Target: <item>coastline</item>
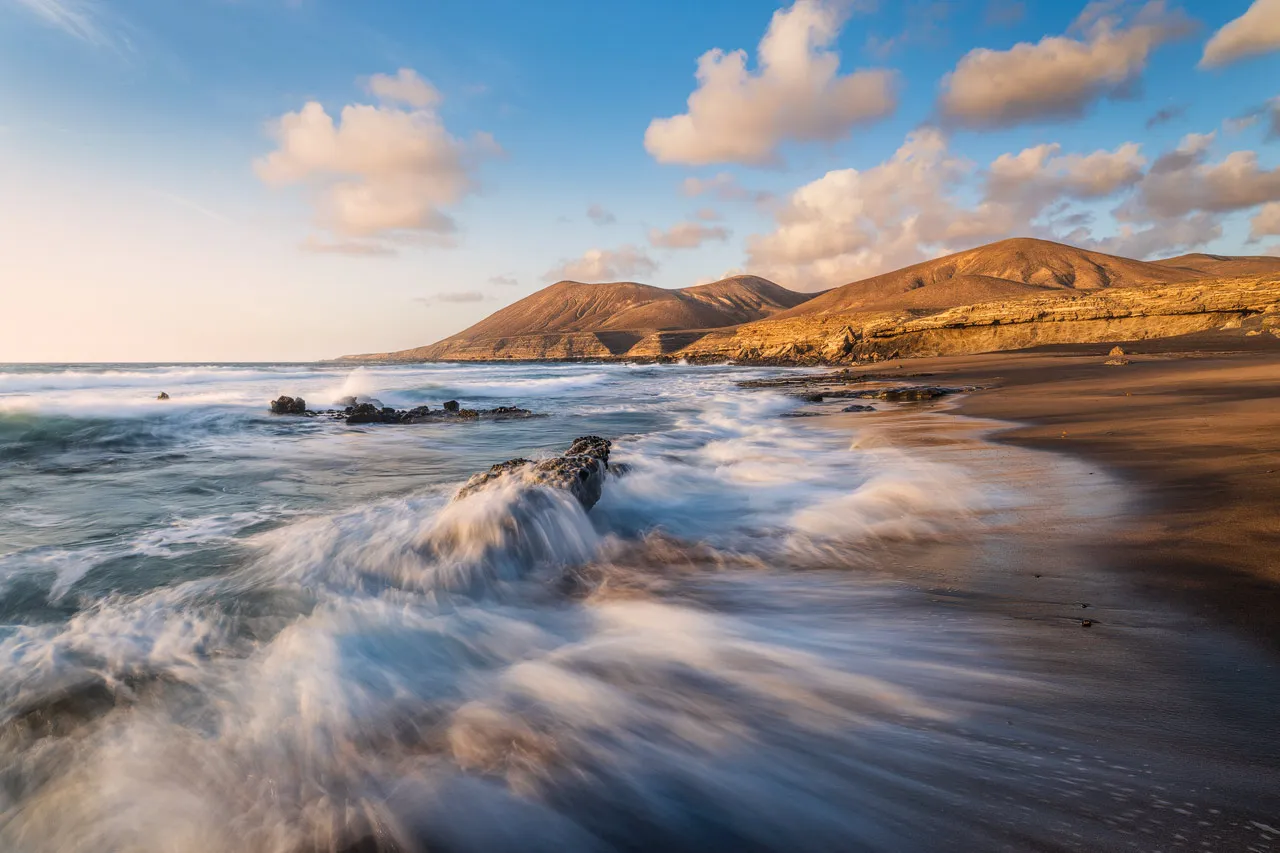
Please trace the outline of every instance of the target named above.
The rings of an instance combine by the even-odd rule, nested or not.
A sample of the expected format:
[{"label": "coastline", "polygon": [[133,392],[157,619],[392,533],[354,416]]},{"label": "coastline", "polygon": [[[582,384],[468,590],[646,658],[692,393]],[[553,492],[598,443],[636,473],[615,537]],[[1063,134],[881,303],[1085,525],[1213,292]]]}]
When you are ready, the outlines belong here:
[{"label": "coastline", "polygon": [[1135,579],[1142,591],[1176,603],[1191,617],[1186,630],[1221,625],[1236,630],[1275,654],[1280,654],[1280,402],[1280,352],[1224,352],[1187,348],[1128,355],[1129,365],[1109,366],[1102,348],[1095,346],[1029,352],[914,360],[877,365],[884,372],[901,369],[930,374],[930,382],[982,386],[946,407],[961,415],[1003,421],[1009,425],[989,436],[996,442],[1067,453],[1134,484],[1139,499],[1126,509],[1113,537],[1090,545],[1097,562]]}]

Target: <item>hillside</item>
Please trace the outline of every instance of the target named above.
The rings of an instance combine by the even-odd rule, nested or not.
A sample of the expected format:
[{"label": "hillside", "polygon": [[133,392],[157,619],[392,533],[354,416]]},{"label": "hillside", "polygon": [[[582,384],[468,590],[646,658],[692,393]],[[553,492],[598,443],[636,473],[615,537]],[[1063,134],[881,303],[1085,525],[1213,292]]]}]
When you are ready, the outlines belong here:
[{"label": "hillside", "polygon": [[983,246],[838,287],[779,316],[791,317],[906,310],[935,311],[988,301],[1053,296],[1055,291],[1092,291],[1110,287],[1133,287],[1193,280],[1204,277],[1206,273],[1093,252],[1053,242],[1029,238],[1016,238]]},{"label": "hillside", "polygon": [[1205,275],[1225,277],[1280,274],[1280,257],[1272,256],[1226,256],[1198,253],[1193,253],[1154,262],[1159,265],[1192,271]]},{"label": "hillside", "polygon": [[433,345],[403,351],[345,358],[391,360],[512,357],[545,358],[604,357],[625,353],[638,341],[654,332],[721,328],[764,319],[805,302],[814,295],[793,292],[761,277],[741,275],[704,285],[675,290],[631,282],[592,284],[560,281],[502,309],[470,327]]},{"label": "hillside", "polygon": [[398,352],[348,358],[402,361],[440,360],[676,358],[781,363],[831,363],[907,355],[974,353],[1046,344],[1141,339],[1227,329],[1256,346],[1280,336],[1280,258],[1192,254],[1157,262],[1144,262],[1035,239],[1021,238],[997,242],[835,288],[822,294],[799,294],[755,276],[740,276],[676,291],[628,282],[596,285],[562,281],[499,311],[462,332],[433,345]]}]

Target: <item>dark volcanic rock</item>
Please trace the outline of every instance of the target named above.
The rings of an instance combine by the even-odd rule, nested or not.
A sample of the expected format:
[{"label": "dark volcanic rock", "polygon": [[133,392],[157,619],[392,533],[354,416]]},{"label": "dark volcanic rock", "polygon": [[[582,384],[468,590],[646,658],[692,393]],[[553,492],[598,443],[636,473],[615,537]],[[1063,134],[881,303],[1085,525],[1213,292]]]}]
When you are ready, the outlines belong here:
[{"label": "dark volcanic rock", "polygon": [[876,411],[875,406],[854,404],[844,407],[841,411],[846,413],[853,412],[872,412]]},{"label": "dark volcanic rock", "polygon": [[458,402],[452,400],[444,402],[443,407],[446,412],[457,412],[460,410],[460,406]]},{"label": "dark volcanic rock", "polygon": [[954,388],[934,386],[903,386],[905,387],[885,388],[851,392],[846,395],[851,398],[864,399],[879,399],[892,402],[908,402],[929,400],[970,390],[970,388]]},{"label": "dark volcanic rock", "polygon": [[562,456],[536,461],[518,458],[494,465],[486,472],[473,476],[457,493],[455,500],[464,498],[503,478],[518,477],[531,484],[548,486],[569,491],[589,511],[601,497],[604,479],[609,467],[610,441],[596,435],[577,438]]},{"label": "dark volcanic rock", "polygon": [[270,410],[272,414],[281,415],[305,415],[307,411],[305,400],[300,397],[296,398],[288,396],[282,396],[270,403]]},{"label": "dark volcanic rock", "polygon": [[348,408],[343,411],[330,413],[335,417],[345,418],[347,424],[418,424],[457,421],[474,421],[482,419],[506,420],[539,416],[530,410],[509,406],[504,406],[489,410],[474,410],[457,407],[450,409],[447,402],[444,409],[434,410],[425,405],[406,410],[397,410],[389,407],[379,408],[369,403],[363,403]]},{"label": "dark volcanic rock", "polygon": [[158,400],[170,400],[170,395],[162,391],[156,398]]}]

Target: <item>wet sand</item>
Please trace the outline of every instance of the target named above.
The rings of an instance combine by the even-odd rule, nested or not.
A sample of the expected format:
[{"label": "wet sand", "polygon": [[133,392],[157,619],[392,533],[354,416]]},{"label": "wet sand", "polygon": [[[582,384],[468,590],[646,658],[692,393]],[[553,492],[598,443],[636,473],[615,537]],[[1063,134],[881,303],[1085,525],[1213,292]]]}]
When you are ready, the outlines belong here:
[{"label": "wet sand", "polygon": [[1280,653],[1280,342],[1269,337],[1251,352],[1214,352],[1216,341],[1192,350],[1197,341],[1168,341],[1130,347],[1127,365],[1105,365],[1107,346],[890,363],[886,372],[929,373],[928,383],[981,385],[983,389],[964,397],[955,408],[959,413],[1015,423],[995,436],[999,441],[1069,453],[1135,484],[1137,500],[1125,510],[1123,522],[1108,540],[1092,544],[1099,563],[1130,572],[1147,592],[1174,600],[1188,616],[1184,630],[1203,630],[1214,625],[1228,625]]}]

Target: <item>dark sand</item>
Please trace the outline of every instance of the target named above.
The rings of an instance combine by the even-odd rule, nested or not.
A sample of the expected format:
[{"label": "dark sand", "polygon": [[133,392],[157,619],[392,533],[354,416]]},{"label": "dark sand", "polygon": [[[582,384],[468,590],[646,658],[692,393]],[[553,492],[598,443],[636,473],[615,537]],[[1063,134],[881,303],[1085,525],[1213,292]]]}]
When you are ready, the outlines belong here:
[{"label": "dark sand", "polygon": [[1188,631],[1213,624],[1229,626],[1280,653],[1280,340],[1269,334],[1245,339],[1236,332],[1127,344],[1129,365],[1105,365],[1110,345],[1061,347],[1032,352],[911,360],[877,365],[877,374],[931,374],[906,380],[913,383],[980,385],[982,389],[963,398],[951,411],[1018,424],[996,435],[1000,441],[1070,453],[1099,466],[1098,470],[1136,483],[1141,500],[1126,512],[1111,541],[1091,543],[1101,565],[1129,571],[1142,589],[1174,600],[1188,615]]}]

